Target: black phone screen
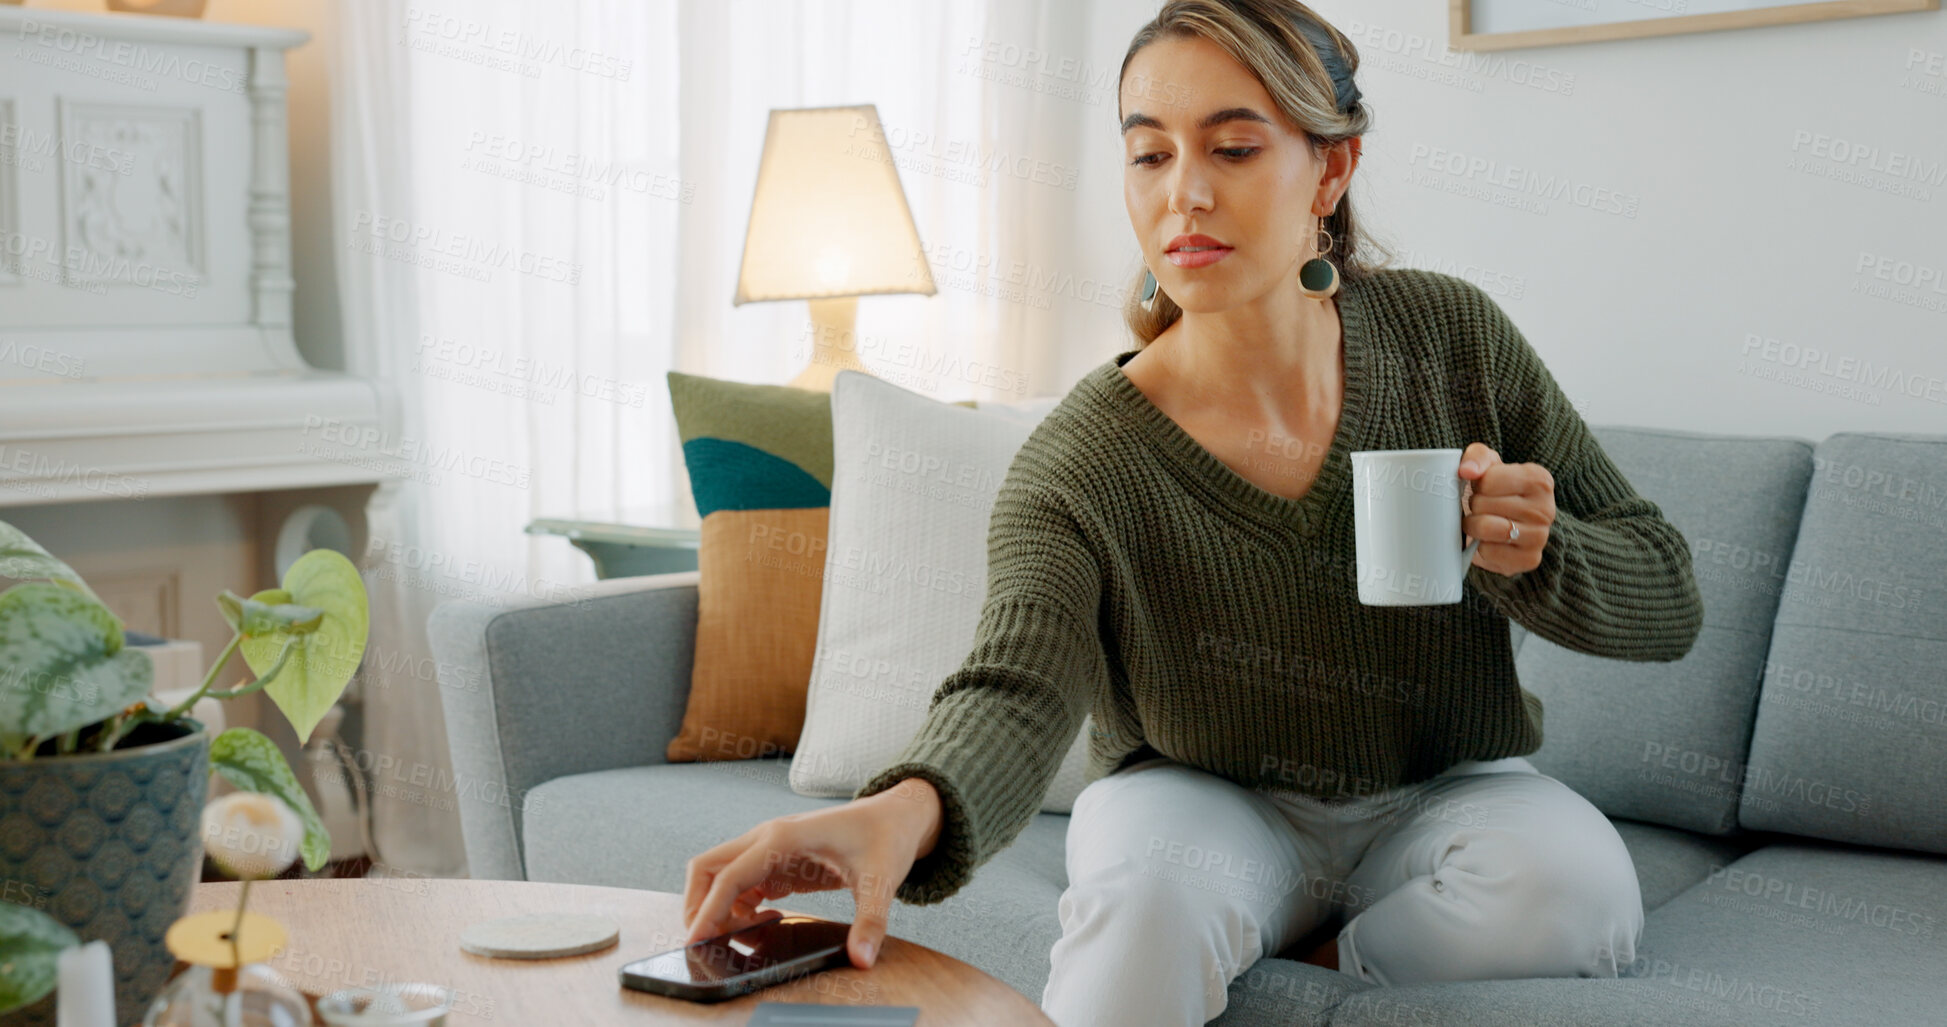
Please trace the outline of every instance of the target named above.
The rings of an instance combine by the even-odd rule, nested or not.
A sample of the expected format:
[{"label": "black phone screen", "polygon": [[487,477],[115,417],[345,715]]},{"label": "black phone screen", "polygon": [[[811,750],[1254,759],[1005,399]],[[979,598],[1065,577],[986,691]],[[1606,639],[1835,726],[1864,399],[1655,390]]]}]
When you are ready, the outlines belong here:
[{"label": "black phone screen", "polygon": [[785,916],[765,921],[739,931],[693,943],[682,949],[666,952],[627,964],[622,973],[683,985],[707,986],[751,975],[761,975],[786,963],[817,961],[813,958],[844,950],[851,924],[806,917]]}]

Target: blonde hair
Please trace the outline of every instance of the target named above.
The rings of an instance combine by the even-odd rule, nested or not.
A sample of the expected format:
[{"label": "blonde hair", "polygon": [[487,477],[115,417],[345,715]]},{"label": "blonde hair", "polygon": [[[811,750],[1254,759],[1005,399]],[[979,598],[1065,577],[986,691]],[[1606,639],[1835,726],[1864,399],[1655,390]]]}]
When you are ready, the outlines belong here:
[{"label": "blonde hair", "polygon": [[[1256,75],[1284,117],[1305,132],[1315,156],[1322,160],[1327,147],[1368,131],[1372,118],[1353,79],[1359,64],[1359,54],[1349,39],[1298,0],[1168,0],[1155,17],[1134,35],[1122,64],[1119,86],[1135,54],[1157,39],[1176,37],[1200,37],[1215,43]],[[1333,243],[1327,256],[1338,268],[1342,281],[1353,284],[1373,272],[1393,255],[1359,230],[1349,192],[1323,224]],[[1142,349],[1182,316],[1182,310],[1159,288],[1153,311],[1141,307],[1143,273],[1139,273],[1124,307],[1124,319]],[[1383,258],[1375,265],[1368,252],[1377,250]]]}]

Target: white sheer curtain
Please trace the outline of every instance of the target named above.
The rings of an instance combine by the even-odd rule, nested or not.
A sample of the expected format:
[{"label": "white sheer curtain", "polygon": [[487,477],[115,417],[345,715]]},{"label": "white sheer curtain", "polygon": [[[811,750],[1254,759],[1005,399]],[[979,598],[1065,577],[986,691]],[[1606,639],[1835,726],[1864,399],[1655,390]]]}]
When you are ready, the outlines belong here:
[{"label": "white sheer curtain", "polygon": [[[858,307],[863,360],[906,386],[940,398],[1016,399],[1062,391],[1049,375],[1060,334],[1064,286],[1019,281],[1072,265],[1070,222],[1084,119],[1114,111],[1114,54],[1088,53],[1082,40],[1088,5],[1053,1],[775,0],[362,0],[342,4],[334,68],[334,183],[347,341],[353,369],[387,381],[398,399],[395,454],[408,456],[415,474],[384,488],[374,507],[368,581],[373,597],[373,653],[360,682],[367,765],[380,776],[374,802],[375,857],[407,871],[462,873],[457,808],[484,783],[453,782],[423,626],[430,609],[447,598],[550,597],[594,578],[587,559],[561,540],[522,534],[534,517],[632,520],[665,511],[681,524],[695,519],[667,395],[667,369],[768,384],[786,381],[803,365],[803,302],[730,306],[768,109],[875,103],[940,286],[938,296],[866,297]],[[950,356],[1015,370],[1029,386],[1019,395],[926,371]]]}]

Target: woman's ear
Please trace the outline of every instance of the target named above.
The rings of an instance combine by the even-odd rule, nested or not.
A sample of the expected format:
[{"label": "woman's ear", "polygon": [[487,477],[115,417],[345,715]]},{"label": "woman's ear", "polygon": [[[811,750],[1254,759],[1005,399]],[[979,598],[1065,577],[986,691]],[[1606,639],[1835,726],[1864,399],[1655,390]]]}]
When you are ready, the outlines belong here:
[{"label": "woman's ear", "polygon": [[1349,181],[1357,165],[1361,148],[1361,137],[1354,136],[1333,145],[1327,152],[1325,173],[1321,180],[1321,187],[1324,194],[1320,198],[1325,201],[1328,209],[1335,209],[1342,198],[1349,189]]}]

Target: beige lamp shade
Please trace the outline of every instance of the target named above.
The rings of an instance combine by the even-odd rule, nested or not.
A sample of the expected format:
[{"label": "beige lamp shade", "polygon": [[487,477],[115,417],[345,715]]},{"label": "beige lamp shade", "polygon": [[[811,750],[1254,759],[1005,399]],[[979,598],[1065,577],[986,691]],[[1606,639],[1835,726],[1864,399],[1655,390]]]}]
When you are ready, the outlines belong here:
[{"label": "beige lamp shade", "polygon": [[733,307],[748,302],[905,293],[932,295],[937,291],[874,104],[855,106],[770,110]]}]

